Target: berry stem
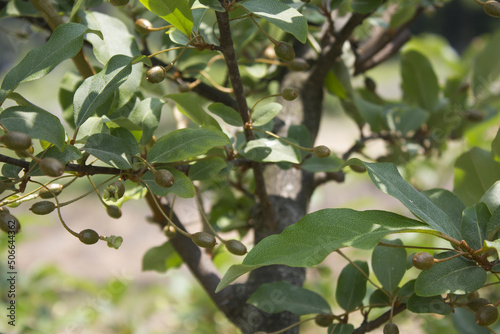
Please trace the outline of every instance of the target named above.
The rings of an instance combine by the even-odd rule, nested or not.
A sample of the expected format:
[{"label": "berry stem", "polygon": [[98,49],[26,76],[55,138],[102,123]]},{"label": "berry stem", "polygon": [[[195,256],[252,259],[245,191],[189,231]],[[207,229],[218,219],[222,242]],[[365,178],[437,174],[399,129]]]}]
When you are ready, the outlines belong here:
[{"label": "berry stem", "polygon": [[195,191],[196,201],[198,208],[199,211],[202,218],[203,223],[206,225],[215,236],[215,237],[221,241],[221,243],[225,244],[226,242],[214,229],[206,216],[204,209],[202,205],[200,196],[199,189],[198,187],[195,187]]},{"label": "berry stem", "polygon": [[421,246],[405,245],[400,245],[390,244],[382,242],[379,242],[377,245],[385,247],[402,248],[419,249],[438,250],[443,250],[447,251],[460,252],[455,249],[450,248],[432,247]]},{"label": "berry stem", "polygon": [[261,98],[257,101],[255,102],[250,111],[249,118],[251,119],[253,112],[257,104],[264,100],[265,99],[273,97],[277,97],[283,95],[280,93],[276,93],[278,94],[274,94],[266,96]]},{"label": "berry stem", "polygon": [[275,45],[277,45],[279,42],[268,34],[258,23],[255,19],[254,20],[253,14],[249,13],[245,8],[243,8],[249,15],[249,17],[253,22],[270,41]]}]

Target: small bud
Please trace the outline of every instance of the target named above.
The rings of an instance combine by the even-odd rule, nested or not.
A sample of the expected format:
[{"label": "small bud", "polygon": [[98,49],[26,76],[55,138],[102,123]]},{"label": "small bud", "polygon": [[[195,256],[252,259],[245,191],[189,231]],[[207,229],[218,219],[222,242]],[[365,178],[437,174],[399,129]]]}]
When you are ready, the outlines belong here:
[{"label": "small bud", "polygon": [[499,316],[499,312],[498,311],[497,306],[496,306],[492,304],[487,304],[479,309],[475,314],[476,322],[479,326],[487,326],[491,325],[496,322]]},{"label": "small bud", "polygon": [[295,58],[295,52],[291,44],[281,41],[275,45],[274,50],[276,55],[283,60],[287,62],[292,62]]},{"label": "small bud", "polygon": [[122,182],[120,181],[115,181],[107,186],[104,193],[104,199],[118,200],[118,199],[122,198],[125,192],[125,188]]},{"label": "small bud", "polygon": [[165,72],[163,67],[161,66],[154,66],[147,71],[146,76],[146,80],[152,84],[156,84],[162,82],[165,78]]},{"label": "small bud", "polygon": [[333,321],[334,317],[333,314],[317,314],[315,317],[315,322],[318,326],[323,327],[327,327],[331,325]]},{"label": "small bud", "polygon": [[298,96],[298,94],[296,90],[291,88],[285,88],[282,92],[282,94],[281,94],[284,100],[288,101],[292,101],[296,99]]},{"label": "small bud", "polygon": [[349,166],[351,170],[357,173],[362,173],[366,172],[366,167],[358,165],[351,165]]},{"label": "small bud", "polygon": [[159,186],[165,188],[169,188],[173,186],[175,182],[175,179],[173,174],[169,171],[165,169],[160,169],[162,170],[156,170],[153,172],[154,178],[154,182]]},{"label": "small bud", "polygon": [[245,255],[247,253],[247,249],[245,245],[239,241],[234,239],[232,239],[225,242],[225,243],[227,250],[233,254],[241,256]]},{"label": "small bud", "polygon": [[34,214],[39,215],[45,215],[50,213],[55,210],[56,206],[53,202],[49,201],[39,201],[41,202],[34,203],[30,209]]},{"label": "small bud", "polygon": [[150,33],[150,29],[154,27],[153,26],[151,22],[149,20],[141,18],[135,21],[135,28],[141,35],[145,36],[149,34]]},{"label": "small bud", "polygon": [[0,137],[0,141],[8,148],[15,151],[22,151],[26,150],[30,148],[32,143],[30,137],[24,133],[20,132],[13,131],[9,131]]},{"label": "small bud", "polygon": [[191,88],[189,84],[184,82],[180,83],[182,84],[179,84],[178,88],[179,92],[184,93],[191,91]]},{"label": "small bud", "polygon": [[320,145],[313,148],[313,153],[316,157],[321,158],[325,158],[330,156],[331,152],[329,148],[323,145]]},{"label": "small bud", "polygon": [[112,218],[119,219],[122,215],[121,209],[118,206],[114,205],[108,205],[106,208],[107,214]]},{"label": "small bud", "polygon": [[55,177],[61,176],[64,172],[64,167],[60,161],[54,158],[43,158],[39,163],[39,165],[40,169],[43,174],[48,176]]},{"label": "small bud", "polygon": [[418,269],[423,270],[427,270],[433,267],[434,263],[434,259],[432,255],[426,252],[420,252],[413,255],[412,260],[413,265]]},{"label": "small bud", "polygon": [[386,323],[383,330],[383,334],[399,334],[399,329],[397,325],[393,323]]},{"label": "small bud", "polygon": [[81,242],[89,245],[97,243],[99,240],[99,234],[95,231],[91,229],[85,229],[79,233],[78,237]]},{"label": "small bud", "polygon": [[177,234],[176,230],[175,229],[172,225],[168,224],[163,229],[164,234],[169,238],[172,238],[176,236]]},{"label": "small bud", "polygon": [[309,65],[305,59],[301,58],[295,58],[295,59],[287,64],[287,66],[290,70],[295,71],[303,71],[308,69],[309,67]]},{"label": "small bud", "polygon": [[213,235],[206,232],[199,232],[192,234],[191,237],[193,241],[197,246],[205,248],[213,248],[216,244],[216,240],[214,236]]},{"label": "small bud", "polygon": [[14,231],[15,234],[19,233],[21,226],[17,218],[10,214],[7,209],[3,209],[3,210],[0,214],[0,230],[1,230],[7,233]]},{"label": "small bud", "polygon": [[484,12],[490,16],[497,18],[500,18],[500,3],[496,1],[486,1],[488,2],[484,3],[483,8]]},{"label": "small bud", "polygon": [[46,199],[50,199],[54,197],[59,195],[62,191],[64,187],[60,184],[54,183],[50,183],[52,184],[47,185],[41,189],[40,188],[39,194],[40,198]]}]

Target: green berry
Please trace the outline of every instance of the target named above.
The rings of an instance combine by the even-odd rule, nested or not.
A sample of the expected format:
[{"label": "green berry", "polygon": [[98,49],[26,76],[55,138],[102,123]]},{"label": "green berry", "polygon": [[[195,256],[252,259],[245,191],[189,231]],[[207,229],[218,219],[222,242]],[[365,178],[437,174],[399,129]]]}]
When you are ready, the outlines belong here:
[{"label": "green berry", "polygon": [[39,201],[41,202],[34,203],[30,209],[34,214],[39,215],[45,215],[51,213],[56,207],[56,206],[53,202],[49,201]]},{"label": "green berry", "polygon": [[294,89],[290,88],[287,88],[283,90],[281,96],[282,94],[283,99],[287,101],[291,101],[295,100],[298,96],[298,92]]},{"label": "green berry", "polygon": [[476,299],[480,297],[479,294],[479,293],[476,289],[476,291],[469,293],[466,298],[467,298],[468,302],[469,301]]},{"label": "green berry", "polygon": [[483,8],[484,12],[490,16],[497,18],[500,18],[500,3],[496,1],[486,1],[488,2],[484,3]]},{"label": "green berry", "polygon": [[30,137],[24,133],[20,132],[10,131],[6,133],[1,137],[0,136],[0,141],[8,148],[12,150],[18,151],[22,151],[26,150],[30,148],[32,143]]},{"label": "green berry", "polygon": [[192,242],[193,241],[197,246],[205,248],[213,248],[216,244],[216,240],[214,236],[213,235],[206,232],[198,232],[191,235]]},{"label": "green berry", "polygon": [[383,329],[383,334],[399,334],[399,329],[397,325],[393,323],[386,323]]},{"label": "green berry", "polygon": [[227,250],[233,254],[241,256],[245,255],[247,253],[247,249],[245,245],[239,241],[234,239],[232,239],[225,242],[225,243]]},{"label": "green berry", "polygon": [[78,237],[81,242],[89,245],[97,243],[99,240],[99,234],[95,231],[91,229],[85,229],[79,233]]},{"label": "green berry", "polygon": [[420,252],[413,255],[412,260],[413,265],[418,269],[423,270],[427,270],[433,267],[434,263],[434,259],[432,255],[426,252]]},{"label": "green berry", "polygon": [[149,20],[141,18],[135,21],[135,29],[142,35],[147,35],[150,33],[150,29],[154,27],[153,26],[151,22]]},{"label": "green berry", "polygon": [[152,84],[156,84],[162,82],[165,78],[165,72],[163,67],[161,66],[155,66],[151,68],[146,72],[146,80]]},{"label": "green berry", "polygon": [[128,4],[129,2],[129,0],[110,0],[111,5],[116,6],[124,6]]},{"label": "green berry", "polygon": [[303,71],[308,69],[309,67],[309,65],[305,59],[301,58],[295,58],[295,59],[288,63],[287,65],[288,69],[292,70],[293,71]]},{"label": "green berry", "polygon": [[357,173],[362,173],[366,172],[366,167],[358,165],[351,165],[349,166],[351,170]]},{"label": "green berry", "polygon": [[189,92],[191,89],[189,84],[184,82],[180,84],[179,83],[179,87],[178,85],[179,92],[184,93]]},{"label": "green berry", "polygon": [[1,230],[7,233],[14,231],[15,234],[19,233],[19,232],[21,228],[20,224],[16,217],[15,217],[9,213],[5,210],[1,212],[0,213],[0,230]]},{"label": "green berry", "polygon": [[166,237],[171,238],[175,237],[177,233],[175,229],[172,225],[168,224],[163,229],[163,231]]},{"label": "green berry", "polygon": [[331,152],[329,148],[323,145],[320,145],[313,148],[313,153],[316,157],[321,158],[325,158],[330,156]]},{"label": "green berry", "polygon": [[291,44],[281,41],[275,45],[274,50],[276,55],[283,60],[287,62],[292,62],[295,58],[295,52]]},{"label": "green berry", "polygon": [[476,298],[467,302],[467,307],[473,311],[477,312],[479,309],[486,305],[491,304],[491,302],[489,299],[483,298]]},{"label": "green berry", "polygon": [[496,306],[492,304],[487,304],[479,309],[475,314],[476,322],[479,326],[488,326],[496,322],[499,316],[499,314],[498,310]]},{"label": "green berry", "polygon": [[159,186],[165,188],[169,188],[173,186],[175,182],[175,179],[173,174],[169,171],[165,169],[160,169],[162,170],[156,170],[153,172],[154,178],[154,182]]},{"label": "green berry", "polygon": [[54,158],[44,158],[39,162],[39,166],[41,171],[43,174],[48,176],[55,177],[61,176],[64,172],[64,165],[58,160]]},{"label": "green berry", "polygon": [[117,206],[113,205],[108,205],[106,208],[107,214],[112,218],[119,219],[122,215],[121,209]]},{"label": "green berry", "polygon": [[62,191],[64,187],[60,184],[54,183],[51,184],[47,185],[41,189],[40,188],[39,194],[40,198],[46,199],[50,199],[54,197],[59,195]]},{"label": "green berry", "polygon": [[327,327],[331,325],[334,319],[333,314],[317,314],[315,317],[315,323],[319,326],[323,327]]},{"label": "green berry", "polygon": [[365,87],[368,91],[373,92],[375,92],[377,87],[376,84],[376,83],[373,79],[369,77],[365,77],[364,82]]}]

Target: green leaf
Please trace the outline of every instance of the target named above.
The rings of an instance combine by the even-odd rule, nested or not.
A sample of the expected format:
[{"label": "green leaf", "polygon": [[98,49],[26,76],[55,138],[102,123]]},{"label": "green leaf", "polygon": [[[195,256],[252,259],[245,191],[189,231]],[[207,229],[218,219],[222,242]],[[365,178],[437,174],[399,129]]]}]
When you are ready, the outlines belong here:
[{"label": "green leaf", "polygon": [[[402,248],[382,246],[376,246],[372,253],[372,269],[382,286],[387,292],[392,293],[398,286],[406,271],[406,261],[407,257],[406,250]],[[402,241],[398,239],[394,240],[383,240],[384,243],[401,246],[404,245]]]},{"label": "green leaf", "polygon": [[485,250],[493,249],[497,252],[497,256],[500,256],[500,239],[499,239],[492,241],[486,240],[484,241],[484,245],[483,245]]},{"label": "green leaf", "polygon": [[443,315],[447,315],[452,313],[452,307],[444,301],[440,295],[436,296],[427,297],[423,297],[413,294],[409,299],[407,303],[408,310],[414,313],[431,313]]},{"label": "green leaf", "polygon": [[427,223],[436,230],[448,235],[458,240],[461,240],[460,230],[452,223],[446,213],[440,209],[425,196],[419,192],[404,180],[398,171],[395,165],[391,163],[364,163],[373,182],[381,191],[396,198],[404,205],[415,215]]},{"label": "green leaf", "polygon": [[186,0],[140,0],[141,3],[152,12],[165,20],[171,24],[187,36],[189,37],[191,34],[193,26],[193,19],[189,5]]},{"label": "green leaf", "polygon": [[494,212],[500,205],[500,181],[496,181],[486,192],[482,197],[481,196],[480,202],[484,202],[488,207],[490,211],[490,212]]},{"label": "green leaf", "polygon": [[220,12],[224,12],[225,10],[224,8],[219,1],[220,0],[199,0],[200,3],[210,8]]},{"label": "green leaf", "polygon": [[476,324],[475,315],[469,311],[463,308],[455,308],[452,317],[453,323],[455,328],[459,334],[472,334],[470,333],[479,334],[491,334],[490,330],[486,327],[482,327]]},{"label": "green leaf", "polygon": [[63,77],[62,81],[59,87],[59,96],[58,94],[59,103],[62,109],[62,115],[65,120],[74,130],[76,127],[74,123],[74,118],[73,103],[74,95],[76,91],[83,81],[82,77],[72,72],[66,72]]},{"label": "green leaf", "polygon": [[415,287],[415,279],[414,279],[405,283],[398,292],[397,298],[398,297],[401,301],[402,303],[405,302],[414,294],[415,290],[414,285]]},{"label": "green leaf", "polygon": [[406,100],[410,103],[416,103],[426,110],[431,112],[434,111],[438,103],[439,95],[439,86],[437,77],[428,59],[422,54],[414,50],[410,50],[403,53],[401,59],[402,89]]},{"label": "green leaf", "polygon": [[500,128],[491,144],[491,153],[493,157],[496,161],[500,161]]},{"label": "green leaf", "polygon": [[131,149],[132,144],[127,142],[127,140],[108,134],[101,133],[99,134],[94,134],[88,138],[83,149],[105,163],[120,169],[129,169],[133,168],[132,163],[132,157],[140,152]]},{"label": "green leaf", "polygon": [[[344,88],[344,86],[333,71],[329,71],[325,79],[325,85],[329,92],[336,96],[342,100],[346,99],[348,95],[347,94],[348,89]],[[352,90],[350,86],[348,87]]]},{"label": "green leaf", "polygon": [[282,109],[282,105],[278,103],[273,102],[263,105],[258,105],[253,111],[251,119],[254,126],[262,126],[266,124],[272,120]]},{"label": "green leaf", "polygon": [[307,22],[303,15],[296,10],[283,3],[276,0],[248,0],[240,3],[245,9],[254,14],[257,15],[275,25],[279,28],[295,36],[301,43],[305,43],[307,39]]},{"label": "green leaf", "polygon": [[[336,294],[336,300],[340,307],[341,307],[348,312],[352,311],[358,307],[362,302],[366,294],[366,284],[369,273],[368,263],[363,261],[353,261],[357,268],[351,263],[344,267],[337,281]],[[362,274],[359,269],[363,270]]]},{"label": "green leaf", "polygon": [[160,99],[152,98],[148,98],[141,101],[133,107],[134,108],[128,117],[131,121],[139,126],[142,130],[142,135],[140,140],[140,144],[144,146],[147,145],[152,138],[155,130],[157,129],[159,122],[162,108],[163,104]]},{"label": "green leaf", "polygon": [[381,5],[382,1],[383,0],[351,0],[351,7],[355,13],[366,14],[370,13],[374,11]]},{"label": "green leaf", "polygon": [[154,180],[154,177],[151,171],[149,171],[143,175],[142,180],[149,186],[153,193],[159,196],[164,196],[171,193],[183,198],[191,198],[195,195],[195,190],[193,185],[191,181],[185,174],[178,170],[173,168],[166,167],[165,169],[169,170],[174,176],[175,182],[173,186],[168,188],[164,188],[157,185]]},{"label": "green leaf", "polygon": [[384,111],[385,123],[387,123],[387,128],[394,132],[401,132],[403,136],[408,134],[410,132],[418,130],[428,119],[429,113],[425,110],[416,106],[409,106],[405,104],[392,104],[384,107]]},{"label": "green leaf", "polygon": [[352,334],[354,330],[354,326],[351,324],[346,324],[337,323],[330,325],[328,328],[328,334]]},{"label": "green leaf", "polygon": [[284,162],[299,163],[301,158],[299,150],[295,147],[284,143],[276,138],[261,138],[259,139],[249,141],[239,153],[246,158],[254,161],[263,162]]},{"label": "green leaf", "polygon": [[16,17],[25,16],[35,16],[40,15],[38,11],[31,2],[27,2],[20,0],[10,0],[12,1],[7,1],[3,8],[0,12],[0,18]]},{"label": "green leaf", "polygon": [[92,31],[80,24],[73,23],[61,24],[56,28],[48,41],[43,45],[30,51],[17,66],[8,72],[4,79],[0,88],[0,106],[9,93],[17,87],[21,83],[38,79],[44,76],[50,72],[60,63],[64,60],[72,57],[79,52],[83,44],[83,35]]},{"label": "green leaf", "polygon": [[211,157],[206,159],[200,160],[190,167],[189,172],[189,178],[194,181],[195,180],[208,180],[212,179],[219,174],[220,171],[224,169],[227,165],[226,161],[219,157]]},{"label": "green leaf", "polygon": [[309,267],[319,264],[332,252],[342,247],[349,246],[364,249],[372,249],[385,236],[392,233],[427,231],[431,229],[424,223],[389,212],[381,211],[357,211],[349,209],[324,209],[306,215],[298,222],[290,226],[278,235],[272,235],[262,240],[249,252],[241,265],[232,266],[224,276],[216,291],[219,291],[228,285],[235,279],[245,273],[264,265],[283,264],[295,267]]},{"label": "green leaf", "polygon": [[159,246],[153,247],[144,254],[142,261],[142,270],[147,271],[152,270],[161,273],[165,273],[168,269],[172,269],[177,268],[181,266],[183,262],[181,258],[174,249],[171,243],[168,241]]},{"label": "green leaf", "polygon": [[483,246],[483,242],[486,238],[486,232],[488,221],[490,220],[491,214],[486,204],[481,202],[479,202],[470,207],[466,208],[463,212],[462,222],[461,229],[463,238],[472,249],[478,250]]},{"label": "green leaf", "polygon": [[42,109],[35,107],[15,106],[3,110],[0,114],[0,122],[9,130],[22,132],[27,134],[32,138],[40,139],[55,145],[61,150],[63,150],[65,143],[65,131],[58,117]]},{"label": "green leaf", "polygon": [[369,303],[371,307],[376,308],[380,308],[387,307],[392,305],[387,293],[380,289],[376,289],[378,290],[373,291],[369,298]]},{"label": "green leaf", "polygon": [[223,146],[231,143],[228,138],[223,132],[211,127],[191,128],[180,129],[172,132],[158,139],[152,147],[148,155],[148,161],[151,163],[158,162],[163,163],[187,160],[205,153],[212,148]]},{"label": "green leaf", "polygon": [[500,229],[500,206],[498,206],[492,214],[487,224],[486,229],[487,239],[489,240],[493,240],[499,231]]},{"label": "green leaf", "polygon": [[220,127],[217,121],[212,117],[201,107],[202,103],[201,99],[198,94],[192,93],[181,93],[177,94],[169,94],[164,96],[175,101],[179,111],[189,118],[195,123],[201,126],[209,125],[217,128],[221,128]]},{"label": "green leaf", "polygon": [[237,126],[243,126],[243,122],[240,115],[239,114],[236,110],[222,103],[217,102],[219,103],[213,103],[208,106],[208,110],[212,113],[218,116],[225,122],[230,125]]},{"label": "green leaf", "polygon": [[109,61],[103,69],[97,74],[86,79],[74,94],[74,112],[75,124],[78,126],[82,125],[99,107],[105,104],[119,86],[123,84],[132,70],[131,63],[131,57],[123,55],[114,55]]},{"label": "green leaf", "polygon": [[305,160],[301,165],[301,169],[311,172],[334,172],[339,170],[343,166],[344,162],[341,158],[337,157],[333,152],[329,157],[325,158],[320,158],[313,156]]},{"label": "green leaf", "polygon": [[310,290],[293,285],[286,281],[270,283],[260,285],[257,289],[246,302],[255,306],[261,310],[268,313],[279,313],[284,311],[288,311],[298,315],[303,315],[319,313],[325,313],[330,314],[331,310],[329,305],[325,299],[320,295]]},{"label": "green leaf", "polygon": [[354,105],[359,112],[363,119],[369,124],[372,131],[377,132],[388,129],[384,118],[386,113],[383,106],[367,101],[355,95],[354,98]]},{"label": "green leaf", "polygon": [[447,214],[450,220],[457,228],[457,229],[461,229],[462,223],[462,213],[466,207],[455,194],[445,189],[430,189],[421,192],[426,196],[440,209]]},{"label": "green leaf", "polygon": [[[427,297],[450,293],[459,294],[466,294],[477,290],[482,287],[486,280],[487,275],[483,268],[477,266],[475,262],[466,259],[462,257],[458,257],[444,262],[435,263],[433,267],[426,271],[422,271],[416,280],[415,287],[415,292],[418,296]],[[444,252],[435,256],[435,258],[442,259],[457,254],[453,252]]]},{"label": "green leaf", "polygon": [[477,56],[473,64],[472,83],[474,96],[481,100],[490,95],[494,94],[490,86],[494,84],[500,74],[500,65],[498,62],[498,58],[494,56],[500,54],[500,32],[496,32],[487,42],[486,46]]},{"label": "green leaf", "polygon": [[481,149],[477,147],[473,147],[472,149],[458,157],[455,163],[454,193],[468,206],[472,205],[480,200],[487,190],[498,180],[500,180],[500,163],[495,161],[491,157],[490,152]]}]

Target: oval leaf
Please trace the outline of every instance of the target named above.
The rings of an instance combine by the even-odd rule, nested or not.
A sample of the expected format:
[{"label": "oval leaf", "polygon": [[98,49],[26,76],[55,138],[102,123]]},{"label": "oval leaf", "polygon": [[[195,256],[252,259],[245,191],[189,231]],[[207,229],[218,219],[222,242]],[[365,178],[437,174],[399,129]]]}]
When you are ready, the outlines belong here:
[{"label": "oval leaf", "polygon": [[[362,302],[366,294],[366,284],[369,273],[368,263],[363,261],[354,261],[354,263],[357,267],[350,263],[342,271],[337,281],[336,296],[336,300],[340,307],[341,307],[348,312],[352,311],[358,307]],[[362,274],[359,269],[363,270]]]},{"label": "oval leaf", "polygon": [[382,0],[352,0],[351,3],[351,7],[355,13],[366,14],[370,13],[378,8],[382,2]]},{"label": "oval leaf", "polygon": [[13,68],[5,77],[0,88],[0,106],[10,91],[15,89],[20,83],[38,79],[46,75],[60,63],[64,60],[73,57],[79,52],[82,47],[84,34],[90,31],[86,26],[74,23],[61,24],[56,28],[47,43],[29,52],[18,65]]},{"label": "oval leaf", "polygon": [[262,106],[257,106],[253,112],[251,118],[253,126],[261,126],[266,124],[272,120],[282,109],[282,105],[278,103],[272,102]]},{"label": "oval leaf", "polygon": [[195,190],[193,185],[191,181],[185,174],[176,169],[172,168],[164,168],[171,172],[174,176],[175,181],[173,186],[168,188],[164,188],[157,185],[154,180],[154,177],[151,171],[149,171],[143,175],[142,179],[150,188],[154,194],[160,196],[164,196],[171,193],[183,198],[191,198],[195,195]]},{"label": "oval leaf", "polygon": [[427,231],[431,229],[424,223],[392,213],[383,211],[357,211],[349,209],[324,209],[306,215],[298,222],[285,229],[282,233],[265,238],[254,247],[248,254],[241,265],[232,266],[224,276],[216,291],[219,291],[241,275],[252,270],[265,265],[282,264],[297,267],[309,267],[319,264],[332,252],[342,247],[349,246],[365,249],[372,249],[385,236],[392,233]]},{"label": "oval leaf", "polygon": [[94,134],[88,138],[83,149],[105,163],[106,163],[116,168],[123,169],[128,169],[132,168],[132,156],[140,152],[132,151],[133,144],[122,138],[116,137],[109,134],[99,133],[101,134]]},{"label": "oval leaf", "polygon": [[240,115],[239,114],[236,110],[222,103],[218,102],[219,103],[213,103],[208,106],[208,110],[212,113],[218,116],[225,122],[230,125],[237,126],[243,126],[243,122]]},{"label": "oval leaf", "polygon": [[268,313],[279,313],[284,311],[288,311],[298,315],[302,315],[320,313],[325,313],[330,314],[331,310],[329,305],[325,299],[320,295],[310,290],[293,285],[285,280],[279,282],[263,284],[250,296],[246,303],[252,304],[261,310]]},{"label": "oval leaf", "polygon": [[203,127],[194,129],[190,128],[180,129],[172,132],[158,139],[152,147],[148,155],[148,161],[152,163],[156,162],[163,163],[187,160],[205,153],[213,147],[224,146],[230,143],[228,137],[222,132],[212,127]]},{"label": "oval leaf", "polygon": [[423,297],[413,294],[409,299],[407,303],[408,310],[415,313],[432,313],[436,314],[447,315],[452,313],[452,309],[450,305],[446,303],[441,296]]},{"label": "oval leaf", "polygon": [[220,171],[224,169],[227,165],[225,160],[219,157],[212,157],[207,159],[201,160],[192,165],[189,170],[189,178],[194,181],[195,180],[206,180],[213,179]]},{"label": "oval leaf", "polygon": [[[373,251],[372,256],[372,268],[377,278],[387,292],[392,293],[398,286],[406,271],[406,261],[407,257],[406,250],[403,248],[383,246],[376,246]],[[403,245],[402,241],[398,239],[394,240],[383,240],[384,243],[399,246]]]},{"label": "oval leaf", "polygon": [[181,266],[183,262],[181,258],[174,249],[170,242],[167,241],[160,246],[154,247],[148,250],[144,255],[142,261],[142,270],[145,271],[153,270],[160,273],[164,273],[169,269],[177,268]]},{"label": "oval leaf", "polygon": [[55,145],[61,150],[63,150],[65,142],[65,131],[59,119],[51,113],[37,107],[15,106],[6,109],[0,113],[0,122],[9,130],[22,132],[27,134],[32,138],[40,139]]},{"label": "oval leaf", "polygon": [[[459,257],[444,262],[438,263],[428,270],[421,272],[416,281],[415,286],[415,292],[418,296],[429,297],[448,293],[465,294],[475,291],[482,287],[486,280],[487,276],[486,272],[472,261]],[[436,258],[445,258],[457,254],[453,252],[444,252],[436,256]]]},{"label": "oval leaf", "polygon": [[78,126],[82,125],[99,107],[105,104],[119,86],[123,84],[132,70],[131,62],[132,58],[124,55],[114,55],[109,61],[103,69],[97,74],[86,79],[76,91],[73,99],[74,105],[74,114],[75,124]]},{"label": "oval leaf", "polygon": [[284,143],[278,139],[274,138],[262,138],[249,141],[239,153],[246,158],[254,161],[263,162],[289,162],[299,164],[301,158],[300,153],[297,148]]}]

